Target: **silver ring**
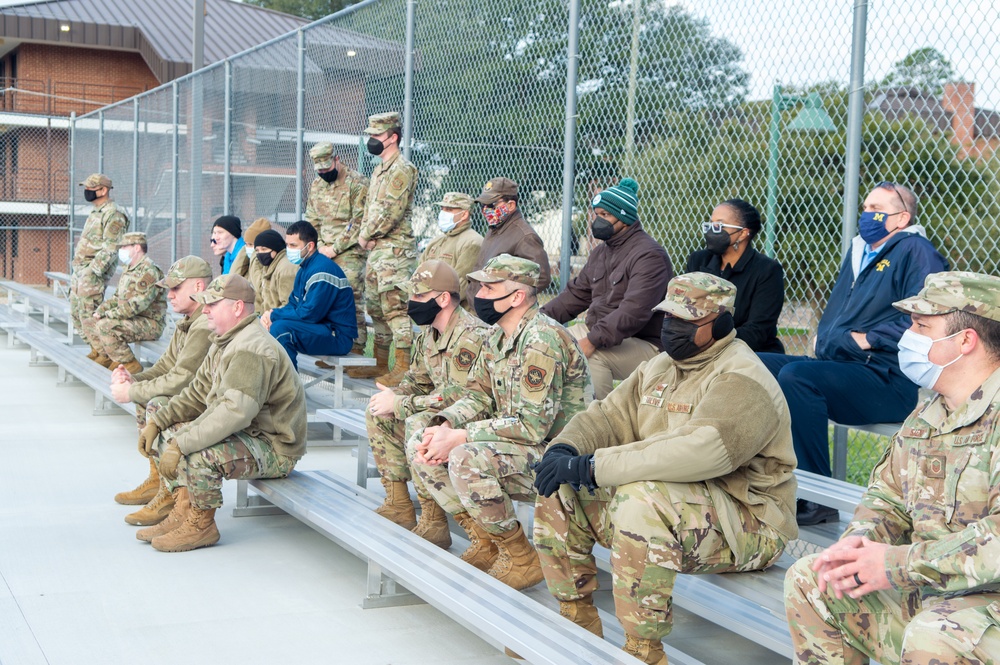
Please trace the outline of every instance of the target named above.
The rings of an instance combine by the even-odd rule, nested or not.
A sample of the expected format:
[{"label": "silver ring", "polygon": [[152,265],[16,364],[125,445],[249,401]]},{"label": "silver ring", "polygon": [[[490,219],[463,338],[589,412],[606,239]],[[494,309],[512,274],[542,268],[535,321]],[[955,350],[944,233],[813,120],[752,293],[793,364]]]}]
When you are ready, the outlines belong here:
[{"label": "silver ring", "polygon": [[864,585],[862,581],[859,577],[857,573],[856,572],[853,576],[857,586],[859,586]]}]

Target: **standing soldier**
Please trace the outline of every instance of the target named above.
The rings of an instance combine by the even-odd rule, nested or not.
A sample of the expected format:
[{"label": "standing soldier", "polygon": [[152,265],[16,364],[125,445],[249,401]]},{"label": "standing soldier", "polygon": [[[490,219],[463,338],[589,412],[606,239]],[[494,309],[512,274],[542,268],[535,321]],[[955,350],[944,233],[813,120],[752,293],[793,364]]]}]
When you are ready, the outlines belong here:
[{"label": "standing soldier", "polygon": [[364,288],[366,253],[358,243],[369,186],[367,178],[343,165],[339,157],[333,154],[333,145],[329,142],[316,144],[310,151],[317,176],[310,186],[305,217],[319,232],[318,251],[338,264],[344,272],[353,290],[357,321],[358,333],[352,352],[363,354],[367,339],[367,326],[365,321]]},{"label": "standing soldier", "polygon": [[459,274],[462,298],[461,306],[472,312],[472,304],[467,295],[468,283],[468,273],[473,272],[484,238],[471,227],[471,210],[474,203],[472,197],[467,194],[458,192],[447,192],[439,204],[440,208],[438,223],[443,235],[436,238],[427,246],[421,258],[422,261],[437,259],[449,264]]},{"label": "standing soldier", "polygon": [[147,248],[145,233],[132,232],[124,235],[119,243],[118,258],[125,268],[113,296],[98,306],[93,315],[96,322],[100,353],[95,361],[111,369],[123,364],[130,373],[139,373],[143,368],[129,347],[130,342],[158,340],[164,329],[166,321],[166,292],[156,284],[163,278],[163,273],[146,254]]},{"label": "standing soldier", "polygon": [[[401,122],[399,113],[385,113],[370,117],[365,133],[369,135],[367,148],[371,155],[382,156],[382,162],[373,172],[369,189],[367,206],[359,237],[360,247],[369,252],[365,274],[365,303],[374,326],[376,367],[353,368],[347,372],[352,378],[374,378],[384,386],[396,386],[408,368],[412,341],[412,325],[407,313],[407,295],[404,286],[415,268],[417,255],[411,222],[412,205],[417,181],[417,170],[400,152]],[[395,361],[392,373],[388,372],[389,347],[395,341]]]},{"label": "standing soldier", "polygon": [[117,265],[117,245],[128,226],[128,218],[110,198],[110,190],[114,187],[111,180],[106,174],[93,174],[79,184],[84,187],[84,198],[94,204],[94,209],[88,216],[73,256],[70,301],[72,322],[77,332],[92,347],[88,357],[92,360],[96,360],[100,352],[94,312],[103,300],[105,288]]}]

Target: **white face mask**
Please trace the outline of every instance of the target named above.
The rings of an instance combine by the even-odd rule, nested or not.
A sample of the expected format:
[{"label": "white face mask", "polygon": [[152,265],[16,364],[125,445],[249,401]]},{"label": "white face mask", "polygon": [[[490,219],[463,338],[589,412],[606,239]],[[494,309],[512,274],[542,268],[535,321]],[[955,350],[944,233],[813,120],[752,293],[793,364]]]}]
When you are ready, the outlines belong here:
[{"label": "white face mask", "polygon": [[132,257],[131,252],[126,248],[118,248],[118,258],[120,263],[125,264],[130,264]]},{"label": "white face mask", "polygon": [[932,389],[937,382],[943,370],[963,357],[961,353],[954,359],[944,365],[937,365],[929,360],[929,353],[934,343],[954,337],[965,331],[963,330],[941,338],[933,339],[908,329],[904,333],[898,343],[898,360],[901,371],[914,383],[923,388]]},{"label": "white face mask", "polygon": [[456,225],[454,218],[456,216],[452,213],[441,210],[438,216],[438,223],[439,227],[443,233],[447,233],[454,229]]}]

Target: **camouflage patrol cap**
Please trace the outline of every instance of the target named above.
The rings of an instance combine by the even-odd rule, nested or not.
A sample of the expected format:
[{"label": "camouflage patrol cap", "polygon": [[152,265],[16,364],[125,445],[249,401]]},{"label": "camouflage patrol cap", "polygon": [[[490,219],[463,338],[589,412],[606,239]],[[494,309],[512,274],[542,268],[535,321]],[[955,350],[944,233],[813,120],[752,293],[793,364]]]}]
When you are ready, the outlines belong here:
[{"label": "camouflage patrol cap", "polygon": [[117,244],[118,247],[140,244],[146,244],[147,242],[146,234],[142,232],[130,232],[123,235],[121,239]]},{"label": "camouflage patrol cap", "polygon": [[89,176],[83,181],[78,184],[81,186],[91,189],[102,187],[106,187],[109,189],[113,188],[112,180],[106,175],[99,173],[94,173]]},{"label": "camouflage patrol cap", "polygon": [[370,116],[368,120],[369,125],[363,132],[368,135],[377,135],[401,127],[401,117],[399,112],[389,112]]},{"label": "camouflage patrol cap", "polygon": [[173,288],[183,283],[186,279],[195,278],[199,278],[208,279],[212,277],[212,270],[209,264],[203,258],[193,255],[189,255],[177,260],[169,269],[165,277],[158,282],[157,285],[166,288]]},{"label": "camouflage patrol cap", "polygon": [[439,260],[428,260],[419,265],[410,279],[410,291],[412,295],[420,295],[434,291],[454,293],[459,293],[461,288],[458,275],[451,265]]},{"label": "camouflage patrol cap", "polygon": [[484,205],[491,205],[501,199],[510,199],[518,196],[518,184],[510,179],[503,177],[498,177],[490,180],[484,185],[481,194],[476,197],[475,201]]},{"label": "camouflage patrol cap", "polygon": [[733,310],[737,287],[725,279],[703,272],[693,272],[676,276],[669,281],[665,299],[653,309],[663,311],[683,320],[697,320],[714,313],[722,314]]},{"label": "camouflage patrol cap", "polygon": [[193,300],[202,304],[212,304],[224,299],[237,300],[253,303],[255,299],[255,292],[253,286],[244,277],[234,274],[225,274],[213,280],[206,290],[191,296]]},{"label": "camouflage patrol cap", "polygon": [[1000,321],[1000,278],[990,275],[968,272],[951,271],[930,274],[926,277],[923,289],[916,295],[893,303],[894,307],[904,312],[928,315],[939,315],[959,311],[963,311],[996,321]]},{"label": "camouflage patrol cap", "polygon": [[496,283],[508,280],[533,287],[537,285],[540,278],[540,265],[531,260],[507,254],[501,254],[491,259],[481,270],[468,274],[469,278],[482,283]]},{"label": "camouflage patrol cap", "polygon": [[333,147],[332,143],[326,142],[315,144],[310,150],[309,153],[313,161],[315,170],[325,170],[331,168],[334,162],[333,155]]},{"label": "camouflage patrol cap", "polygon": [[474,200],[470,195],[460,192],[446,192],[442,199],[437,205],[446,208],[454,208],[469,211],[473,206]]}]

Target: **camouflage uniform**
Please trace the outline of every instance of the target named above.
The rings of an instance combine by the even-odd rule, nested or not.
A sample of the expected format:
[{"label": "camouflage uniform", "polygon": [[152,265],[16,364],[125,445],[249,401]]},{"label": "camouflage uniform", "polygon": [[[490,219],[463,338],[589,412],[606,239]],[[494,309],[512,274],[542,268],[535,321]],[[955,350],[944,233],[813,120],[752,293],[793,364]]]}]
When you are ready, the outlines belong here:
[{"label": "camouflage uniform", "polygon": [[[787,573],[785,588],[786,609],[798,662],[817,664],[861,664],[873,657],[885,665],[944,663],[996,663],[1000,657],[1000,537],[1000,420],[1000,372],[999,368],[956,409],[949,411],[942,396],[936,394],[910,414],[872,474],[869,486],[844,536],[862,536],[890,546],[884,559],[891,589],[867,594],[856,600],[818,591],[817,573],[810,570],[816,556],[799,560]],[[916,296],[893,304],[901,311],[935,316],[961,310],[1000,322],[1000,278],[972,273],[945,272],[928,275],[924,289]]]},{"label": "camouflage uniform", "polygon": [[[394,340],[397,352],[409,349],[412,344],[412,326],[407,314],[407,297],[405,285],[416,265],[417,254],[411,224],[412,205],[417,182],[417,169],[398,152],[375,168],[370,181],[366,209],[360,232],[360,241],[375,240],[375,246],[368,254],[365,272],[365,306],[373,321],[376,345],[387,349]],[[375,135],[400,126],[399,113],[388,113],[370,117],[365,133]]]},{"label": "camouflage uniform", "polygon": [[[104,298],[105,288],[117,265],[117,246],[129,223],[127,217],[113,201],[109,200],[89,213],[73,255],[70,300],[70,309],[74,327],[78,334],[95,349],[99,349],[100,343],[93,314]],[[111,180],[102,174],[93,174],[79,185],[90,188],[101,186],[112,187]]]},{"label": "camouflage uniform", "polygon": [[[357,316],[358,336],[354,344],[364,347],[367,339],[367,325],[365,320],[364,297],[366,253],[358,243],[369,187],[368,179],[354,171],[342,166],[335,181],[330,184],[317,175],[310,187],[304,219],[312,224],[318,231],[318,248],[331,247],[335,255],[334,260],[344,272],[353,290]],[[327,169],[333,166],[333,146],[329,143],[319,143],[309,151],[316,169]]]},{"label": "camouflage uniform", "polygon": [[[470,371],[467,394],[441,412],[431,424],[447,420],[454,428],[465,428],[468,442],[452,450],[447,466],[414,465],[419,432],[407,441],[407,454],[411,467],[436,502],[451,515],[465,511],[488,532],[500,536],[518,525],[512,500],[532,501],[535,497],[531,465],[540,458],[548,439],[558,434],[573,415],[585,409],[594,395],[585,357],[566,329],[538,311],[537,302],[526,311],[513,334],[508,338],[500,326],[493,326],[480,357]],[[536,281],[540,270],[535,262],[504,254],[492,259],[483,270],[470,276],[481,281],[501,281],[516,271]]]},{"label": "camouflage uniform", "polygon": [[[126,266],[113,296],[99,305],[94,313],[99,316],[96,325],[100,348],[113,362],[126,364],[136,360],[128,344],[132,342],[157,340],[162,335],[166,321],[166,291],[157,284],[163,277],[163,273],[148,256],[143,256],[136,264]],[[122,245],[145,244],[145,235],[141,233],[128,233],[123,236]]]},{"label": "camouflage uniform", "polygon": [[[462,296],[461,306],[472,312],[472,304],[468,298],[468,274],[473,271],[483,242],[483,237],[471,228],[471,217],[461,224],[431,241],[425,249],[421,257],[421,261],[440,259],[453,267],[459,276]],[[442,207],[457,208],[469,211],[473,206],[472,197],[466,194],[448,191],[438,205]]]}]

